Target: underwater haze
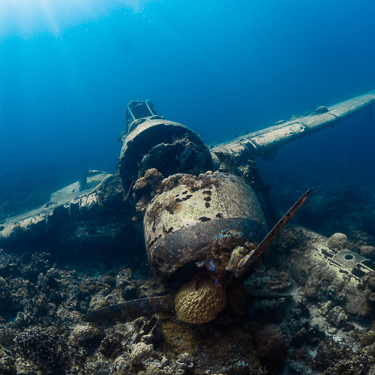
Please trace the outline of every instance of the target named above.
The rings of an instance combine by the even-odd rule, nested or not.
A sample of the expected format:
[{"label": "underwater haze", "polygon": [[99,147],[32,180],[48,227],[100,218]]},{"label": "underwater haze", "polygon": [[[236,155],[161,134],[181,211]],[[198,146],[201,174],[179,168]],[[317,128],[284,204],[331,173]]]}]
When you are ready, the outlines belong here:
[{"label": "underwater haze", "polygon": [[[0,375],[208,375],[375,375],[375,0],[347,0],[0,0]],[[150,99],[159,115],[188,127],[171,126],[163,120],[129,123],[132,130],[121,149],[129,101]],[[135,107],[136,118],[145,114],[145,104]],[[253,162],[245,157],[260,154]],[[255,133],[271,126],[273,131]]]},{"label": "underwater haze", "polygon": [[[139,1],[135,0],[2,0],[0,6],[0,193],[4,200],[18,199],[27,208],[42,201],[52,192],[79,179],[86,169],[99,169],[114,173],[120,151],[119,134],[125,127],[125,111],[128,101],[151,99],[157,111],[168,119],[182,123],[200,134],[205,141],[212,144],[230,139],[243,133],[273,125],[276,121],[313,110],[320,105],[332,105],[352,95],[375,89],[375,46],[372,39],[375,34],[374,1],[272,0],[227,2],[220,0]],[[374,201],[374,154],[375,130],[367,110],[330,129],[287,146],[270,162],[259,161],[259,167],[275,198],[286,205],[312,184],[318,189],[317,196],[324,194],[318,184],[355,184],[357,192],[366,187],[366,201]],[[40,198],[31,198],[39,192]]]}]

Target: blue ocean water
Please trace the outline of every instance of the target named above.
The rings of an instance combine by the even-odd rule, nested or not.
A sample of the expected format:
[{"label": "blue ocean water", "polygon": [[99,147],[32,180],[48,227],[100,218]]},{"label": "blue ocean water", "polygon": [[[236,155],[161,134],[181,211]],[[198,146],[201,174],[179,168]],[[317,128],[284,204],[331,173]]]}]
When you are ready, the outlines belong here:
[{"label": "blue ocean water", "polygon": [[[140,1],[134,0],[54,0],[1,0],[0,12],[0,190],[9,192],[13,189],[39,189],[41,180],[52,191],[79,179],[86,169],[98,169],[114,172],[120,151],[119,134],[125,127],[125,107],[130,100],[151,99],[159,113],[171,120],[180,122],[196,131],[209,143],[221,142],[247,131],[255,131],[296,114],[313,111],[316,105],[331,105],[346,98],[375,88],[375,46],[370,38],[375,35],[374,2],[367,0],[348,1],[298,0],[277,1],[273,0],[225,2],[221,0]],[[273,189],[295,186],[296,192],[320,181],[341,180],[371,187],[375,185],[373,144],[375,140],[374,120],[370,121],[369,111],[365,111],[331,129],[283,148],[271,163],[259,161],[259,166],[267,182],[276,184]]]}]

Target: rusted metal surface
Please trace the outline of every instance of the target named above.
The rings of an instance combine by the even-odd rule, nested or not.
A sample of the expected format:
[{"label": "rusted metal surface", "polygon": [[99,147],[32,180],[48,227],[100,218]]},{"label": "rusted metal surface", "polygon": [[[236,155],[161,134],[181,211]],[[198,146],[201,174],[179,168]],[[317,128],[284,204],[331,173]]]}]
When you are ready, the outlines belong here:
[{"label": "rusted metal surface", "polygon": [[278,222],[263,240],[253,252],[244,258],[239,262],[239,267],[245,267],[250,264],[256,261],[262,254],[267,248],[270,244],[275,238],[283,227],[290,221],[296,212],[303,204],[307,198],[307,196],[311,193],[312,189],[309,189],[306,193],[301,196],[298,200],[282,218]]},{"label": "rusted metal surface", "polygon": [[96,322],[105,323],[118,320],[123,321],[136,318],[145,315],[149,315],[163,311],[168,311],[166,312],[174,311],[174,295],[165,295],[167,296],[154,297],[134,300],[110,306],[82,316],[82,320],[86,322]]},{"label": "rusted metal surface", "polygon": [[165,236],[153,246],[148,251],[149,264],[154,275],[163,278],[171,275],[184,265],[200,258],[207,258],[210,254],[205,246],[209,244],[221,232],[228,229],[233,229],[242,233],[244,238],[257,242],[261,241],[266,232],[265,226],[251,218],[233,218],[229,219],[221,219],[193,225],[183,228],[176,232]]},{"label": "rusted metal surface", "polygon": [[49,202],[42,206],[19,215],[8,218],[0,227],[0,245],[2,245],[2,240],[8,239],[14,237],[19,237],[24,233],[30,231],[34,232],[39,235],[52,229],[55,225],[59,225],[71,219],[76,219],[83,216],[89,211],[95,212],[105,199],[103,191],[112,183],[115,177],[105,172],[97,171],[89,171],[84,174],[82,179],[52,194]]},{"label": "rusted metal surface", "polygon": [[151,269],[155,275],[163,277],[169,276],[185,264],[206,255],[200,251],[221,232],[226,229],[242,232],[246,239],[258,242],[264,237],[268,230],[266,220],[258,197],[251,185],[243,177],[225,173],[216,172],[210,175],[202,175],[198,177],[185,175],[180,175],[182,182],[173,189],[162,193],[153,200],[147,209],[144,219],[144,230],[147,252]]},{"label": "rusted metal surface", "polygon": [[245,267],[249,264],[256,261],[263,253],[279,233],[282,228],[289,222],[300,207],[305,203],[307,196],[311,193],[312,189],[310,189],[304,194],[302,196],[278,222],[271,230],[268,234],[264,239],[253,252],[240,261],[239,266],[241,267]]},{"label": "rusted metal surface", "polygon": [[[127,192],[135,181],[135,180],[142,176],[139,175],[140,165],[145,157],[156,147],[160,147],[174,144],[176,141],[187,137],[190,142],[198,147],[201,156],[197,162],[202,170],[212,170],[213,165],[211,156],[208,148],[199,135],[184,125],[174,122],[162,119],[152,119],[143,122],[136,126],[127,136],[122,139],[123,143],[119,160],[119,171],[124,191]],[[182,152],[180,156],[184,161],[195,155],[187,155]],[[191,173],[187,170],[174,171],[178,172]],[[162,168],[158,168],[162,174],[163,172]],[[172,160],[167,158],[166,163]]]},{"label": "rusted metal surface", "polygon": [[312,134],[317,131],[323,130],[336,124],[364,109],[372,106],[375,102],[375,90],[344,101],[329,107],[327,107],[328,111],[324,113],[316,113],[286,122],[280,125],[270,127],[239,137],[234,140],[223,143],[211,149],[211,152],[214,163],[214,169],[218,169],[220,165],[220,155],[229,155],[236,160],[237,164],[245,163],[248,159],[252,160],[259,156],[265,158],[270,157],[282,146],[296,140]]}]

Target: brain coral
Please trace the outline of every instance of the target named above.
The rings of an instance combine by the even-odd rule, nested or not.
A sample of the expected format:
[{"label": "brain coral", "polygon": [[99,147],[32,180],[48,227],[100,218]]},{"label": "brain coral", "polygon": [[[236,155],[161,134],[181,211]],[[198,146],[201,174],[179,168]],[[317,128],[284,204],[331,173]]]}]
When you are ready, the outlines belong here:
[{"label": "brain coral", "polygon": [[217,285],[211,280],[206,279],[200,281],[197,288],[195,288],[196,282],[193,280],[183,285],[182,287],[175,297],[175,307],[178,317],[184,322],[192,324],[203,324],[215,319],[218,313],[223,310],[227,302],[227,298],[225,288]]},{"label": "brain coral", "polygon": [[348,239],[346,235],[341,233],[334,233],[327,241],[327,246],[332,249],[339,249],[337,250],[347,249],[349,248],[349,244]]}]

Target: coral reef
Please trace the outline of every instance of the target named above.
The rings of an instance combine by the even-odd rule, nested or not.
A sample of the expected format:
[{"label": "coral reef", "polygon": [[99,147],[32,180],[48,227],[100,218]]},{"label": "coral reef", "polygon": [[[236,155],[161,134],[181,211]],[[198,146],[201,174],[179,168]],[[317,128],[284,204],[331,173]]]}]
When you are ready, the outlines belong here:
[{"label": "coral reef", "polygon": [[59,330],[55,327],[42,328],[38,326],[32,326],[16,334],[14,340],[15,352],[17,356],[16,367],[16,373],[23,373],[25,367],[29,367],[33,368],[37,371],[39,370],[46,373],[57,374],[64,374],[70,363],[71,359],[71,354],[66,342],[59,338]]},{"label": "coral reef", "polygon": [[[28,374],[104,374],[150,375],[257,374],[367,374],[375,370],[375,335],[372,323],[375,317],[375,271],[355,279],[337,271],[334,265],[316,256],[317,243],[324,246],[327,239],[297,227],[286,227],[269,250],[265,271],[257,271],[245,282],[250,298],[244,301],[242,293],[237,293],[235,288],[228,290],[228,298],[231,302],[218,318],[208,323],[197,325],[185,324],[172,313],[161,313],[152,317],[146,315],[127,321],[84,323],[81,318],[88,311],[135,298],[158,296],[165,294],[165,288],[152,279],[143,279],[140,273],[136,278],[131,269],[112,265],[93,269],[67,267],[61,263],[54,263],[51,256],[45,253],[18,255],[0,251],[0,373],[7,375]],[[371,246],[371,238],[363,233],[355,233],[348,245]],[[233,306],[240,306],[241,314],[233,313]]]},{"label": "coral reef", "polygon": [[68,342],[73,346],[89,346],[97,344],[95,343],[100,343],[105,336],[105,333],[97,327],[92,326],[88,325],[77,325],[72,332]]},{"label": "coral reef", "polygon": [[131,349],[131,352],[129,356],[129,360],[131,365],[139,365],[143,363],[146,359],[152,358],[156,355],[153,349],[153,345],[151,344],[148,345],[142,342],[139,343],[134,345],[133,345]]},{"label": "coral reef", "polygon": [[[371,259],[375,259],[374,234],[365,216],[374,211],[367,193],[357,194],[351,186],[327,187],[328,196],[316,196],[306,202],[306,210],[299,216],[299,220],[329,236],[336,233],[330,240],[298,226],[287,226],[280,234],[264,256],[264,265],[254,264],[253,274],[242,284],[233,282],[227,287],[226,296],[220,293],[221,287],[200,276],[186,287],[184,297],[177,297],[177,312],[153,311],[149,302],[138,313],[109,321],[99,320],[88,323],[81,319],[85,314],[136,299],[168,296],[175,292],[171,285],[162,285],[149,274],[145,250],[134,244],[140,221],[128,219],[137,212],[120,202],[118,180],[114,179],[105,191],[98,192],[99,196],[112,195],[111,208],[104,212],[99,205],[53,227],[36,242],[31,240],[38,230],[37,226],[27,234],[27,230],[15,227],[17,233],[1,242],[0,251],[0,373],[6,375],[92,374],[161,375],[173,374],[200,375],[332,374],[339,375],[375,374],[375,271],[371,271]],[[241,243],[234,233],[223,233],[218,240],[227,257],[225,272],[233,272],[240,259],[254,248],[248,243]],[[151,200],[154,189],[172,190],[178,182],[175,178],[160,180],[161,176],[152,170],[139,180],[135,197],[148,195]],[[347,248],[354,254],[368,258],[355,273],[340,265],[333,254]],[[195,303],[191,299],[198,303],[192,320],[185,319],[179,309],[180,303],[188,317]],[[216,265],[205,261],[203,269]],[[203,301],[209,304],[209,309],[199,304]]]}]

